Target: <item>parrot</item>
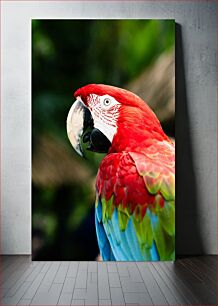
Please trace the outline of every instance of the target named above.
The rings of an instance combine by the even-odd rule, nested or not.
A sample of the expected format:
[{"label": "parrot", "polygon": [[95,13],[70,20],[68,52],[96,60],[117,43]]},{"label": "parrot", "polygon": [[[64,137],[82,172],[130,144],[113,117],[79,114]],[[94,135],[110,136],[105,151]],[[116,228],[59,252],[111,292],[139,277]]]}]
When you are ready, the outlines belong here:
[{"label": "parrot", "polygon": [[87,144],[87,150],[100,153],[106,153],[99,165],[96,178],[95,226],[97,239],[101,257],[103,261],[175,261],[175,142],[165,134],[157,117],[145,101],[135,94],[125,89],[105,84],[88,84],[76,90],[74,96],[76,100],[72,105],[67,116],[67,134],[71,144],[77,153],[83,157],[84,153],[83,144]]}]

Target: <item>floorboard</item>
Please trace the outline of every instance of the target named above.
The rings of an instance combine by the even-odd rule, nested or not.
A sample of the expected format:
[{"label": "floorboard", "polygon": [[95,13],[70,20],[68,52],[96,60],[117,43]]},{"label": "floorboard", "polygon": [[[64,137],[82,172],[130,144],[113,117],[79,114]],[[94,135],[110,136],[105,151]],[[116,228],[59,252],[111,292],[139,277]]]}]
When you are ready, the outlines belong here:
[{"label": "floorboard", "polygon": [[0,269],[1,275],[0,282],[2,301],[0,301],[0,305],[117,305],[209,305],[217,305],[217,256],[208,255],[210,256],[200,256],[179,258],[176,262],[97,262],[60,262],[36,261],[32,262],[29,256],[1,256],[0,261],[1,264]]}]

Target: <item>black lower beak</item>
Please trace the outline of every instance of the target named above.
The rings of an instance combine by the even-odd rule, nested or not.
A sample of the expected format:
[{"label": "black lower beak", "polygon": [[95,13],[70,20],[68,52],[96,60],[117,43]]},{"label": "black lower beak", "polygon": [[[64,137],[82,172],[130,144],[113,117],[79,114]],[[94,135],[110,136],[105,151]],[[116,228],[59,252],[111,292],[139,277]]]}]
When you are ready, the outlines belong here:
[{"label": "black lower beak", "polygon": [[83,141],[84,143],[89,142],[89,147],[88,145],[87,150],[100,153],[107,153],[111,145],[111,143],[108,139],[99,129],[93,128],[91,132],[85,133],[83,137]]}]

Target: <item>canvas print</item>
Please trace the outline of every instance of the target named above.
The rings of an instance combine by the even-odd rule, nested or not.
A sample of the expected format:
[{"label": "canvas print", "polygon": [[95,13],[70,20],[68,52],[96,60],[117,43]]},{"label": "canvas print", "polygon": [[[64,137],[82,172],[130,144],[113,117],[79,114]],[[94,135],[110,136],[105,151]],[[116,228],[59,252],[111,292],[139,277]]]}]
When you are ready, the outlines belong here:
[{"label": "canvas print", "polygon": [[115,261],[154,261],[175,259],[175,132],[174,124],[175,112],[175,24],[174,20],[32,20],[33,103],[32,108],[33,136],[32,159],[32,212],[32,251],[34,260],[82,260]]}]

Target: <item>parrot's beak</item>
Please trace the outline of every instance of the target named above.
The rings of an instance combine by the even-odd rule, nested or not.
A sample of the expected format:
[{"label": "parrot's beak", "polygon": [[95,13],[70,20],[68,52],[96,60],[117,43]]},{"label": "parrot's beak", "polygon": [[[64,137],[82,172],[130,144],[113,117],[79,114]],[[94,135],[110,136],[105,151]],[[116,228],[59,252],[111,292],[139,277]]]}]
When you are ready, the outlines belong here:
[{"label": "parrot's beak", "polygon": [[67,121],[67,131],[68,137],[73,147],[79,155],[84,156],[83,151],[82,143],[87,143],[86,149],[90,151],[101,153],[107,153],[111,145],[111,143],[107,137],[98,129],[94,127],[94,123],[91,112],[90,112],[89,108],[85,106],[80,97],[79,96],[72,106],[68,114]]},{"label": "parrot's beak", "polygon": [[92,126],[93,128],[93,122],[90,111],[89,110],[82,102],[79,98],[74,102],[68,114],[67,119],[67,131],[68,137],[73,147],[79,155],[83,156],[83,152],[81,144],[81,139],[84,132],[88,127],[89,124],[91,128]]}]

